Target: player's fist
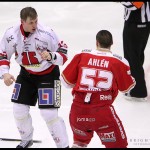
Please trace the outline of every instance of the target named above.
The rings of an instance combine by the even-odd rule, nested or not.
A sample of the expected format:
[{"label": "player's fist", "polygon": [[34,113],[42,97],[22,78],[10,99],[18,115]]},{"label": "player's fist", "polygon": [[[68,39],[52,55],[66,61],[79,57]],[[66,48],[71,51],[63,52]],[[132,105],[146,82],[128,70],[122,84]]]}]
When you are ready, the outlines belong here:
[{"label": "player's fist", "polygon": [[14,77],[15,76],[10,75],[12,74],[6,73],[3,75],[4,82],[6,86],[10,86],[12,83],[16,81]]},{"label": "player's fist", "polygon": [[40,53],[42,59],[45,60],[46,60],[50,61],[52,58],[49,52],[48,51],[44,51]]}]

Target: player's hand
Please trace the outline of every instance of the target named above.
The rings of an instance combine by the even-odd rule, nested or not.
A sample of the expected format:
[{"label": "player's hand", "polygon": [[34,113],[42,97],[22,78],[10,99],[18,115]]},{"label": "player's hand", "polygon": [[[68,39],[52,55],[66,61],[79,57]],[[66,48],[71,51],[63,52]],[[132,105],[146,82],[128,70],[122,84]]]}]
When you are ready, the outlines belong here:
[{"label": "player's hand", "polygon": [[10,75],[12,74],[6,73],[3,75],[4,82],[6,86],[11,86],[9,85],[14,84],[12,83],[16,81],[14,77],[15,76]]},{"label": "player's hand", "polygon": [[45,60],[46,60],[50,61],[52,58],[49,52],[48,51],[44,51],[40,53],[42,59]]}]

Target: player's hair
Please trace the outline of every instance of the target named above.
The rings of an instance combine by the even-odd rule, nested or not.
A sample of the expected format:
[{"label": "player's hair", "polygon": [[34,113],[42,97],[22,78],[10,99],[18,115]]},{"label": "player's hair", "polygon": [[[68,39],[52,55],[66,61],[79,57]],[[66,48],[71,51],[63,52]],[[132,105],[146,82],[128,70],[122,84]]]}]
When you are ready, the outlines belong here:
[{"label": "player's hair", "polygon": [[98,32],[96,36],[96,39],[102,48],[109,48],[113,43],[113,39],[112,35],[109,31],[105,30],[102,30]]},{"label": "player's hair", "polygon": [[32,20],[33,20],[37,18],[38,15],[37,14],[36,10],[34,8],[30,7],[27,7],[23,8],[20,12],[20,18],[25,21],[26,21],[29,16]]}]

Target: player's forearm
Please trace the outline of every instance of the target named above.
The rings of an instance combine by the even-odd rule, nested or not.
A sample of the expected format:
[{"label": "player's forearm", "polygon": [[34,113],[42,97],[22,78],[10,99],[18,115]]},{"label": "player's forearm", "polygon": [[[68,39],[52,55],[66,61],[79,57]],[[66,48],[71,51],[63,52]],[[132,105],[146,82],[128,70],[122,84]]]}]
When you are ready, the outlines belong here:
[{"label": "player's forearm", "polygon": [[[6,52],[4,52],[1,48],[0,51],[0,79],[1,77],[2,79],[4,74],[9,72],[10,64],[10,59],[9,61],[8,56]],[[3,46],[4,45],[0,45],[2,48]]]},{"label": "player's forearm", "polygon": [[68,60],[67,55],[64,54],[59,52],[55,52],[51,53],[56,56],[52,56],[55,57],[52,61],[52,63],[55,65],[59,65],[60,66],[64,65],[64,64],[67,60],[67,58]]},{"label": "player's forearm", "polygon": [[3,66],[0,66],[0,79],[3,79],[3,75],[9,73],[9,66],[5,65],[1,65]]},{"label": "player's forearm", "polygon": [[56,52],[53,53],[55,53],[57,58],[56,61],[57,65],[63,65],[68,59],[68,57],[67,52],[68,54],[67,45],[66,47],[64,46],[61,47],[60,46]]}]

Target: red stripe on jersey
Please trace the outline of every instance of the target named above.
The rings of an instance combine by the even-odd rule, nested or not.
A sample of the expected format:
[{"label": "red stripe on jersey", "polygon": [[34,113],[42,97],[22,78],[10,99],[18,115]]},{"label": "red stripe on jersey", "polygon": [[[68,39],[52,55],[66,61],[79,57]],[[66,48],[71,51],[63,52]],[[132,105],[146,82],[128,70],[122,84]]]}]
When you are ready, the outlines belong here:
[{"label": "red stripe on jersey", "polygon": [[36,72],[29,70],[25,69],[30,73],[36,75],[44,75],[49,73],[54,69],[55,65],[51,65],[53,66],[49,66],[51,67],[41,72]]},{"label": "red stripe on jersey", "polygon": [[62,53],[58,52],[63,58],[63,65],[67,60],[68,59],[67,56]]},{"label": "red stripe on jersey", "polygon": [[0,66],[5,65],[9,66],[10,64],[11,63],[6,60],[2,60],[1,62],[0,60]]},{"label": "red stripe on jersey", "polygon": [[25,36],[22,24],[21,23],[20,28],[21,32],[24,37],[25,37]]}]

